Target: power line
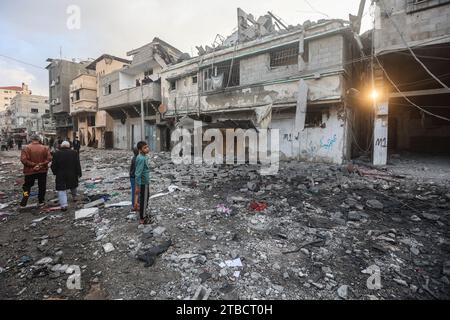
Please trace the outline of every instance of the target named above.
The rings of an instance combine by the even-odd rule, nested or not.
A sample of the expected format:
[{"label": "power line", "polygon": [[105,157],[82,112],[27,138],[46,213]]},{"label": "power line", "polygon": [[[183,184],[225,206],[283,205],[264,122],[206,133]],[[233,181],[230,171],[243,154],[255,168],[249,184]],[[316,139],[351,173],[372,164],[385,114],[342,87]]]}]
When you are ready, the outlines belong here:
[{"label": "power line", "polygon": [[47,70],[44,67],[38,66],[31,63],[26,62],[12,57],[1,54],[0,53],[0,57],[1,57],[18,62],[29,66],[43,70]]},{"label": "power line", "polygon": [[419,106],[413,102],[402,92],[400,90],[397,86],[392,80],[383,66],[379,60],[377,56],[374,57],[377,59],[379,65],[383,71],[389,81],[394,87],[402,96],[402,97],[412,105],[414,106],[423,112],[429,115],[436,117],[440,119],[445,120],[450,122],[450,119],[439,115],[433,114],[435,113],[430,112]]},{"label": "power line", "polygon": [[325,16],[328,18],[330,18],[330,16],[320,11],[319,11],[312,6],[309,2],[308,0],[304,0],[305,3],[315,12]]},{"label": "power line", "polygon": [[425,71],[437,81],[443,87],[448,89],[448,86],[432,73],[415,54],[410,47],[404,37],[403,34],[386,9],[385,5],[383,0],[380,0],[380,3],[383,7],[383,9],[389,20],[393,25],[399,34],[402,40],[409,51],[413,56],[418,63],[423,67]]}]

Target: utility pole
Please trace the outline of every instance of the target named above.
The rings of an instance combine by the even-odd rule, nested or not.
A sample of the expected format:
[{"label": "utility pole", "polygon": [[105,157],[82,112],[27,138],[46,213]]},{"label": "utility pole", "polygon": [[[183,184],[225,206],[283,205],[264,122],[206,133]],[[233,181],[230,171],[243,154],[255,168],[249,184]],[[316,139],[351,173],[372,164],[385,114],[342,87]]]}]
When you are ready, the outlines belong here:
[{"label": "utility pole", "polygon": [[145,141],[145,131],[144,124],[145,126],[144,115],[144,107],[143,90],[143,86],[142,84],[140,85],[141,89],[141,141]]}]

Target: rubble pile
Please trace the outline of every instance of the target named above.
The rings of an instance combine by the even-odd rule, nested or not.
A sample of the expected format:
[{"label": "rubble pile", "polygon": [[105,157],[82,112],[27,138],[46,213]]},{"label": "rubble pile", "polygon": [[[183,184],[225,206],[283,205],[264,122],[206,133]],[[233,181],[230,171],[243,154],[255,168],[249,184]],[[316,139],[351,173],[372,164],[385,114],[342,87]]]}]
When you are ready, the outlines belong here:
[{"label": "rubble pile", "polygon": [[[80,186],[81,200],[72,204],[68,212],[40,212],[36,209],[22,212],[16,209],[20,194],[21,167],[13,154],[7,159],[2,153],[0,170],[13,173],[1,176],[0,203],[9,205],[1,210],[0,229],[0,288],[1,298],[154,299],[442,299],[450,297],[450,240],[448,232],[450,213],[450,191],[448,183],[418,182],[412,178],[363,167],[315,164],[292,161],[282,163],[277,176],[260,176],[258,166],[244,165],[235,166],[225,165],[217,166],[173,165],[167,152],[150,155],[151,176],[149,213],[157,220],[153,225],[138,226],[136,214],[131,213],[128,171],[131,153],[123,151],[91,150],[82,152],[83,177]],[[69,289],[67,283],[79,268],[81,288]],[[53,188],[53,179],[50,173],[48,190]],[[49,191],[48,199],[55,196]]]}]

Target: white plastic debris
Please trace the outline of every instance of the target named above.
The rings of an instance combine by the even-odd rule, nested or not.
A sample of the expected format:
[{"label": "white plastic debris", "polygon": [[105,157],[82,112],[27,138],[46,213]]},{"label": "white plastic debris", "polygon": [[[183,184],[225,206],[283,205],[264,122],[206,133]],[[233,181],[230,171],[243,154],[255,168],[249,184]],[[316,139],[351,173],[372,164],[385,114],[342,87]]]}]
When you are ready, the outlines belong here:
[{"label": "white plastic debris", "polygon": [[237,259],[225,261],[226,266],[231,267],[243,267],[243,265],[240,258],[237,258]]},{"label": "white plastic debris", "polygon": [[75,212],[75,220],[83,219],[85,218],[89,218],[95,215],[100,210],[97,208],[91,208],[87,209],[82,209]]},{"label": "white plastic debris", "polygon": [[161,197],[172,193],[176,191],[180,191],[181,189],[178,187],[173,185],[168,187],[169,192],[163,193],[159,193],[154,195],[149,198],[152,199],[153,199]]},{"label": "white plastic debris", "polygon": [[131,201],[124,201],[117,203],[113,204],[109,204],[105,205],[105,208],[120,207],[127,207],[132,205]]}]

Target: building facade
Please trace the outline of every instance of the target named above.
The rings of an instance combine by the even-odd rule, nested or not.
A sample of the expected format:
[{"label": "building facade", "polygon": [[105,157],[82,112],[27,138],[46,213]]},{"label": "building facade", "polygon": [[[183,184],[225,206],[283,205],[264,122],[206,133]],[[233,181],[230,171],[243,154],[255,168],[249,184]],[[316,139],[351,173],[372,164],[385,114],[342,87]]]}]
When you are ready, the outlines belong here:
[{"label": "building facade", "polygon": [[56,132],[59,137],[73,139],[73,123],[70,114],[70,87],[74,78],[81,74],[90,74],[91,72],[85,69],[89,62],[80,62],[80,63],[59,59],[48,59],[49,64],[46,68],[49,72],[49,99],[51,116],[54,118],[55,122]]},{"label": "building facade", "polygon": [[32,93],[29,89],[28,91],[28,87],[29,86],[24,83],[23,82],[21,87],[17,86],[12,86],[0,87],[0,112],[6,111],[6,109],[10,106],[11,102],[12,99],[18,94],[30,95]]},{"label": "building facade", "polygon": [[84,74],[80,75],[73,80],[71,87],[71,116],[73,117],[74,129],[80,140],[81,145],[99,148],[113,148],[113,143],[112,139],[113,133],[113,119],[104,111],[98,111],[98,100],[100,89],[99,81],[100,77],[108,74],[129,64],[128,60],[105,54],[100,57],[87,66],[87,69],[96,74]]},{"label": "building facade", "polygon": [[206,50],[200,49],[198,57],[165,68],[161,75],[162,102],[164,111],[162,123],[167,123],[169,127],[185,116],[196,117],[211,125],[246,120],[257,128],[280,129],[280,150],[283,158],[299,158],[311,161],[341,163],[351,156],[351,139],[350,130],[353,105],[346,97],[347,90],[354,86],[360,72],[357,61],[360,57],[362,48],[349,23],[341,20],[327,20],[276,30],[270,16],[259,17],[258,23],[252,23],[253,17],[238,9],[238,31],[227,39],[218,48]]},{"label": "building facade", "polygon": [[[161,86],[160,75],[163,68],[177,61],[183,53],[156,37],[151,43],[126,53],[133,58],[131,64],[110,73],[102,75],[99,82],[99,110],[107,112],[113,120],[113,147],[120,149],[132,149],[139,140],[146,140],[153,150],[158,150],[159,128],[157,124],[159,115],[157,109],[161,102]],[[144,109],[144,137],[141,136],[141,101]]]},{"label": "building facade", "polygon": [[11,101],[10,109],[11,125],[11,129],[24,129],[29,135],[42,132],[44,128],[42,116],[50,113],[48,101],[48,97],[36,95],[31,95],[17,94]]}]

